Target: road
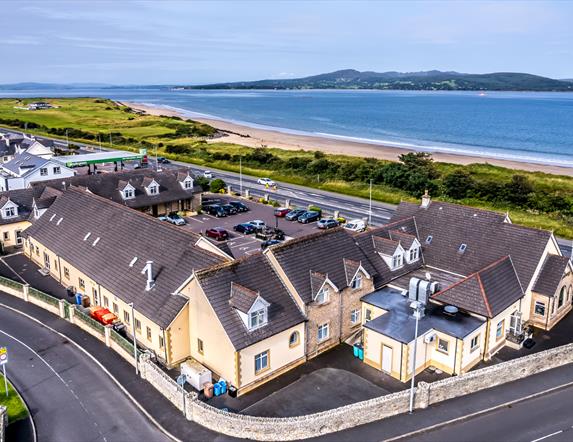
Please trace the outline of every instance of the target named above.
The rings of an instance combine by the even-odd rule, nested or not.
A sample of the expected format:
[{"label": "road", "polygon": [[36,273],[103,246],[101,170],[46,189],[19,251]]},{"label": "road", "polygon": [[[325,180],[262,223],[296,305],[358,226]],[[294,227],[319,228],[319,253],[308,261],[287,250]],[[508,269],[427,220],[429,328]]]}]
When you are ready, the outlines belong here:
[{"label": "road", "polygon": [[70,441],[166,441],[170,440],[142,414],[105,373],[87,356],[67,340],[29,319],[0,306],[0,346],[7,346],[9,352],[8,377],[20,392],[31,410],[39,441],[65,442]]},{"label": "road", "polygon": [[570,412],[573,408],[573,385],[539,397],[524,401],[459,423],[451,424],[439,429],[403,439],[412,442],[457,442],[508,441],[537,442],[541,441],[554,442],[569,441],[573,440],[573,416]]}]

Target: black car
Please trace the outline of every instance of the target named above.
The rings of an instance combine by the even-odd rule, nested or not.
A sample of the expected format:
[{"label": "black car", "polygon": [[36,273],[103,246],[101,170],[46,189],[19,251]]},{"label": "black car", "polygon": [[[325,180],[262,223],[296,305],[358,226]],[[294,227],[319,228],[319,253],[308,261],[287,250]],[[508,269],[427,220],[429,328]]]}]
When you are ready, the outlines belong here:
[{"label": "black car", "polygon": [[163,157],[158,157],[157,159],[157,163],[162,164],[170,164],[170,161],[167,159]]},{"label": "black car", "polygon": [[252,225],[248,223],[244,223],[236,225],[232,228],[239,233],[248,234],[246,235],[256,233],[256,228]]},{"label": "black car", "polygon": [[237,213],[238,213],[238,211],[233,205],[229,204],[224,204],[220,206],[225,211],[227,215],[233,215]]},{"label": "black car", "polygon": [[299,209],[294,209],[290,211],[290,212],[286,214],[285,219],[290,221],[294,221],[298,220],[299,217],[306,212],[306,211],[307,210],[298,208]]},{"label": "black car", "polygon": [[312,222],[319,220],[320,216],[319,212],[313,211],[307,211],[298,217],[298,222],[304,224]]},{"label": "black car", "polygon": [[274,239],[270,239],[272,240],[268,240],[261,243],[261,249],[264,250],[269,247],[273,245],[280,244],[281,242],[281,241]]},{"label": "black car", "polygon": [[222,206],[218,205],[209,205],[204,208],[205,212],[209,214],[210,215],[217,217],[226,217],[228,213],[224,210]]},{"label": "black car", "polygon": [[245,204],[239,201],[230,201],[229,204],[233,206],[237,209],[238,212],[246,212],[250,210]]}]

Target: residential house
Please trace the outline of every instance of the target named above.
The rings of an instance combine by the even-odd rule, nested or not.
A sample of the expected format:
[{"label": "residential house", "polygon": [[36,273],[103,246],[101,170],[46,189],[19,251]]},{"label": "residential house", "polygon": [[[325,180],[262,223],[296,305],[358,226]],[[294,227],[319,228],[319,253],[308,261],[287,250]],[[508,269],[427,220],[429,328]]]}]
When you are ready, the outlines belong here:
[{"label": "residential house", "polygon": [[52,140],[36,138],[36,137],[23,134],[11,133],[0,133],[0,163],[6,163],[14,158],[15,154],[27,152],[31,154],[47,158],[51,158],[53,155],[52,148],[54,147],[54,143]]},{"label": "residential house", "polygon": [[35,182],[50,180],[56,178],[67,178],[76,174],[73,170],[64,166],[55,160],[34,155],[25,152],[15,154],[13,159],[3,164],[0,164],[0,191],[4,191],[18,189],[25,189]]}]

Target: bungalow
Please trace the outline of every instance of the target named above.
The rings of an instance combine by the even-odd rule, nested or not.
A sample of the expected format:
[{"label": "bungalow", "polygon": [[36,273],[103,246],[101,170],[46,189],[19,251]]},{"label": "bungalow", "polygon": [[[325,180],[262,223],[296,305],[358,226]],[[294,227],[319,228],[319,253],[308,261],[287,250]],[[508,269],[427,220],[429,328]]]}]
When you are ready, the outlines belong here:
[{"label": "bungalow", "polygon": [[35,182],[50,180],[57,178],[59,179],[74,176],[75,172],[56,161],[42,156],[38,156],[25,152],[15,154],[13,159],[3,164],[0,164],[0,191],[4,191],[16,189],[25,189]]}]

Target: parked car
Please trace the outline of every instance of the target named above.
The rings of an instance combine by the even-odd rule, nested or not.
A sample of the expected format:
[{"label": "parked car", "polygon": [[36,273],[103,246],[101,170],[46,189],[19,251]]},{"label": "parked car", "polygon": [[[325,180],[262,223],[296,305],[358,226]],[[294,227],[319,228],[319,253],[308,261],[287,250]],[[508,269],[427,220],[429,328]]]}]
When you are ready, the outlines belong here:
[{"label": "parked car", "polygon": [[359,219],[354,219],[349,221],[344,225],[345,230],[346,229],[355,232],[361,232],[365,230],[366,230],[366,224],[363,220]]},{"label": "parked car", "polygon": [[274,186],[275,184],[275,182],[269,178],[259,178],[257,181],[257,183],[263,185]]},{"label": "parked car", "polygon": [[203,172],[203,174],[204,178],[211,179],[213,178],[213,173],[211,171],[207,170]]},{"label": "parked car", "polygon": [[236,231],[240,233],[246,234],[246,235],[255,233],[256,232],[256,228],[251,224],[247,223],[243,223],[236,225],[232,228]]},{"label": "parked car", "polygon": [[253,226],[257,231],[262,230],[266,227],[266,223],[264,221],[260,220],[251,220],[253,221],[249,221],[249,224]]},{"label": "parked car", "polygon": [[313,211],[307,211],[298,217],[298,222],[301,223],[305,224],[319,220],[320,216],[321,215],[317,212]]},{"label": "parked car", "polygon": [[268,240],[261,243],[261,249],[264,250],[269,247],[280,243],[282,242],[276,239],[270,239],[272,240]]},{"label": "parked car", "polygon": [[167,159],[163,157],[158,157],[157,159],[157,163],[162,164],[170,164],[170,161]]},{"label": "parked car", "polygon": [[229,234],[224,228],[219,227],[215,227],[205,231],[206,236],[215,239],[219,241],[223,240],[227,240],[229,238]]},{"label": "parked car", "polygon": [[317,227],[320,229],[328,229],[333,228],[339,226],[339,224],[337,220],[333,219],[323,219],[317,222]]},{"label": "parked car", "polygon": [[306,212],[306,211],[307,210],[298,208],[290,211],[285,217],[286,220],[291,221],[296,221],[302,214]]},{"label": "parked car", "polygon": [[243,203],[239,201],[230,201],[229,204],[233,206],[237,209],[238,212],[246,212],[250,210],[248,206]]},{"label": "parked car", "polygon": [[233,205],[229,204],[224,204],[220,206],[224,209],[228,216],[229,215],[233,215],[237,213],[239,213],[238,212],[237,208]]},{"label": "parked car", "polygon": [[279,217],[284,217],[291,211],[289,208],[285,207],[279,207],[274,210],[274,216]]},{"label": "parked car", "polygon": [[159,219],[163,221],[166,221],[178,226],[185,225],[186,221],[180,216],[175,212],[172,212],[168,214],[168,215],[160,217]]},{"label": "parked car", "polygon": [[227,217],[227,213],[220,205],[214,204],[213,205],[205,206],[204,211],[210,215],[217,217]]}]

